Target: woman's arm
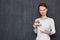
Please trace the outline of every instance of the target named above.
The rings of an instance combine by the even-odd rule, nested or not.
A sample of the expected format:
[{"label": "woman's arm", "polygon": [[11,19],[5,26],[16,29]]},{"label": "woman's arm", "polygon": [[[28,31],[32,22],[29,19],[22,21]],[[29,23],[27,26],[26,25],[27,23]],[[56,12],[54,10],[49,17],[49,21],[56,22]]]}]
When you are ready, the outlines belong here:
[{"label": "woman's arm", "polygon": [[[33,25],[33,30],[36,34],[37,32],[37,25],[40,25],[39,19],[35,19],[35,21]],[[37,21],[38,21],[38,22],[37,23]]]},{"label": "woman's arm", "polygon": [[52,18],[50,25],[50,32],[48,32],[48,30],[41,31],[40,29],[40,31],[46,34],[51,35],[55,34],[56,33],[55,24],[54,20]]},{"label": "woman's arm", "polygon": [[48,30],[43,30],[45,31],[40,30],[40,32],[50,35],[50,31],[49,33]]},{"label": "woman's arm", "polygon": [[50,27],[51,31],[50,29],[50,35],[52,35],[56,33],[55,25],[54,18],[53,20],[52,18]]},{"label": "woman's arm", "polygon": [[33,29],[34,33],[37,33],[37,31],[35,23],[36,19],[35,20],[33,24]]},{"label": "woman's arm", "polygon": [[37,29],[33,28],[35,29],[33,29],[34,33],[37,33]]}]

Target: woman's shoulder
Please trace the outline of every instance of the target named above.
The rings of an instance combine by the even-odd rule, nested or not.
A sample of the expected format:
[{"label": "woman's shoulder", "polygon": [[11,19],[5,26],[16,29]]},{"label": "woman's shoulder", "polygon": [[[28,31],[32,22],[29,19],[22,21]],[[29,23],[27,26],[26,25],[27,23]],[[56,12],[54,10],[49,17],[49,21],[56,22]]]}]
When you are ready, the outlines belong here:
[{"label": "woman's shoulder", "polygon": [[[49,22],[50,21],[54,21],[54,18],[48,17]],[[36,20],[40,20],[42,18],[40,17],[38,18],[34,19]]]},{"label": "woman's shoulder", "polygon": [[48,17],[49,20],[54,21],[54,18]]},{"label": "woman's shoulder", "polygon": [[[48,17],[48,19],[54,20],[54,18]],[[35,19],[41,19],[41,17],[37,18]]]}]

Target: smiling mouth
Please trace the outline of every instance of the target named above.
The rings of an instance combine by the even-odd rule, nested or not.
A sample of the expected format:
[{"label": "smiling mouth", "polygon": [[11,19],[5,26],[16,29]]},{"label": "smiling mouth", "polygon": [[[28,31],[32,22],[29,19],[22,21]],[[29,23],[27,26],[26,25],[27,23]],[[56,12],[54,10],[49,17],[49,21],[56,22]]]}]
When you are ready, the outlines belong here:
[{"label": "smiling mouth", "polygon": [[46,14],[44,12],[41,14]]}]

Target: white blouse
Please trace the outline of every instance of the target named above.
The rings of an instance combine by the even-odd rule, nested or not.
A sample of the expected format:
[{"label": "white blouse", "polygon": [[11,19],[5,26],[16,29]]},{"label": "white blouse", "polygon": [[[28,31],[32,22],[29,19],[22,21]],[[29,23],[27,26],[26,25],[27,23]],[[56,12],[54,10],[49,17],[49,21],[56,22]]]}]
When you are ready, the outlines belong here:
[{"label": "white blouse", "polygon": [[[49,35],[44,33],[40,32],[40,30],[46,30],[51,33],[49,34],[52,35],[56,33],[55,24],[54,19],[49,17],[48,18],[43,20],[44,19],[40,18],[35,19],[35,21],[38,20],[40,20],[40,25],[36,27],[38,28],[32,30],[36,33],[37,33],[37,35],[36,40],[46,40],[50,40],[50,39]],[[48,36],[47,37],[47,35],[48,35]],[[43,37],[43,38],[42,39],[42,37]],[[44,39],[44,38],[45,38],[46,39]],[[49,39],[47,39],[47,38],[48,38]]]}]

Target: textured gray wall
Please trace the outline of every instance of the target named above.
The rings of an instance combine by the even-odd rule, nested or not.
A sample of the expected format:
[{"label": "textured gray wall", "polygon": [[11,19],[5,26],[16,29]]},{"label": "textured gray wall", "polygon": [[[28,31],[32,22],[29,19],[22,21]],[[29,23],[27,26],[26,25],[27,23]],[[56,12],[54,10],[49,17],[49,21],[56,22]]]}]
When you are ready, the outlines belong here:
[{"label": "textured gray wall", "polygon": [[32,29],[33,29],[32,25],[34,21],[34,19],[40,16],[37,10],[38,5],[42,2],[48,3],[47,4],[49,9],[48,16],[54,18],[55,19],[56,27],[57,32],[56,35],[51,36],[52,38],[52,40],[60,40],[60,31],[59,33],[60,29],[60,22],[59,24],[60,20],[60,4],[59,6],[60,0],[0,0],[0,40],[35,40],[36,35],[34,34]]}]

